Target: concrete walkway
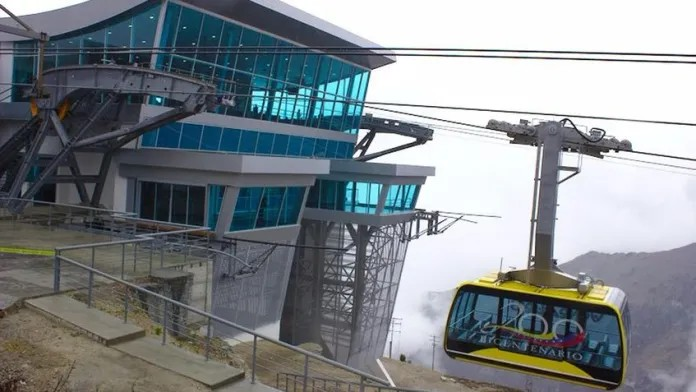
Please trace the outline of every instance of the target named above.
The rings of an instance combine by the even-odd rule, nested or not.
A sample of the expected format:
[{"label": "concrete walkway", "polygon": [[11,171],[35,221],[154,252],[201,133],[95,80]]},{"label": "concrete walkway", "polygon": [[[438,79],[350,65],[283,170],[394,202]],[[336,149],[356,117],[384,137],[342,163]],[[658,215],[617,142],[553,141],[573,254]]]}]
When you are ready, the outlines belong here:
[{"label": "concrete walkway", "polygon": [[146,332],[142,328],[126,323],[119,319],[92,308],[87,308],[85,304],[63,295],[30,299],[25,301],[26,305],[48,316],[62,321],[84,332],[116,350],[196,381],[212,389],[224,391],[238,391],[259,392],[274,391],[274,389],[258,384],[252,384],[245,380],[245,371],[214,361],[206,361],[204,357],[172,345],[162,345],[161,340],[143,336]]}]

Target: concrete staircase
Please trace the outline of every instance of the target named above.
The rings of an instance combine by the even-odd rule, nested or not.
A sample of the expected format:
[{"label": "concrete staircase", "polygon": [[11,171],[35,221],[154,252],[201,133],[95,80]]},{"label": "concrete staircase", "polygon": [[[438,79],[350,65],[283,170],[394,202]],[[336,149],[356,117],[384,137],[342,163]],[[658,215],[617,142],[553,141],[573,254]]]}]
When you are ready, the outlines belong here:
[{"label": "concrete staircase", "polygon": [[266,392],[275,390],[259,383],[252,384],[245,380],[245,371],[214,361],[207,361],[201,356],[171,345],[162,345],[159,339],[147,337],[143,329],[134,325],[125,323],[121,320],[93,308],[87,308],[84,303],[62,295],[56,295],[26,300],[25,304],[30,308],[50,317],[68,324],[72,327],[82,331],[100,343],[126,354],[196,381],[217,392],[228,391]]}]

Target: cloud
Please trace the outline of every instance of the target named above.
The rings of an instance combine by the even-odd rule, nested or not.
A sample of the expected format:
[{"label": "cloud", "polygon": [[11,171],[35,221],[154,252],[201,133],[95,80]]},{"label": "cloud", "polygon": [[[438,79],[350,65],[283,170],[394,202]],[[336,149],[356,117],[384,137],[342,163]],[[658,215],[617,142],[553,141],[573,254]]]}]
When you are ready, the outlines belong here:
[{"label": "cloud", "polygon": [[681,368],[677,367],[674,371],[655,370],[648,372],[647,376],[652,381],[662,386],[662,392],[696,392],[696,322],[692,322],[692,329],[690,335],[690,353],[686,361]]}]

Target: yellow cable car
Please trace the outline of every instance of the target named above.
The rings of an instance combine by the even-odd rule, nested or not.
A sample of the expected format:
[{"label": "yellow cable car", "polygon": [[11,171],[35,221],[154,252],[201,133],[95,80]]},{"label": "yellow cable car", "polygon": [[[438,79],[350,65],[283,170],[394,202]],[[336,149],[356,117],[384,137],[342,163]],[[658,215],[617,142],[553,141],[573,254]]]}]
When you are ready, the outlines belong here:
[{"label": "yellow cable car", "polygon": [[456,292],[447,323],[444,345],[446,353],[452,358],[606,390],[616,389],[625,379],[630,341],[630,316],[625,293],[619,288],[595,285],[584,295],[573,289],[544,289],[518,281],[500,281],[493,275],[461,284]]},{"label": "yellow cable car", "polygon": [[[616,389],[623,383],[627,370],[630,341],[630,318],[626,295],[621,289],[603,285],[582,273],[577,277],[562,273],[553,257],[557,201],[559,185],[581,172],[579,167],[561,165],[561,154],[565,151],[602,158],[602,154],[614,150],[631,151],[630,141],[605,138],[604,130],[593,128],[588,135],[578,130],[569,119],[558,122],[544,122],[534,125],[523,121],[517,125],[490,120],[488,128],[504,132],[513,139],[511,143],[537,146],[537,154],[530,237],[530,251],[526,269],[503,272],[461,284],[454,297],[447,321],[443,347],[452,358],[606,390]],[[560,171],[573,172],[563,179],[559,179]]]}]

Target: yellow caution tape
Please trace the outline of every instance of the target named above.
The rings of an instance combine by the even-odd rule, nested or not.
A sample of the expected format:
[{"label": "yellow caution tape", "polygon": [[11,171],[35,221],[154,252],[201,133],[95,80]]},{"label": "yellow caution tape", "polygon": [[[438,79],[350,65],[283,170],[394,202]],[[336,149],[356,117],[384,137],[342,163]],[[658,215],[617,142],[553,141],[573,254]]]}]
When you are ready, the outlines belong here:
[{"label": "yellow caution tape", "polygon": [[49,256],[54,256],[55,252],[52,250],[40,249],[36,249],[20,247],[6,247],[0,246],[0,253],[21,254],[26,255]]}]

